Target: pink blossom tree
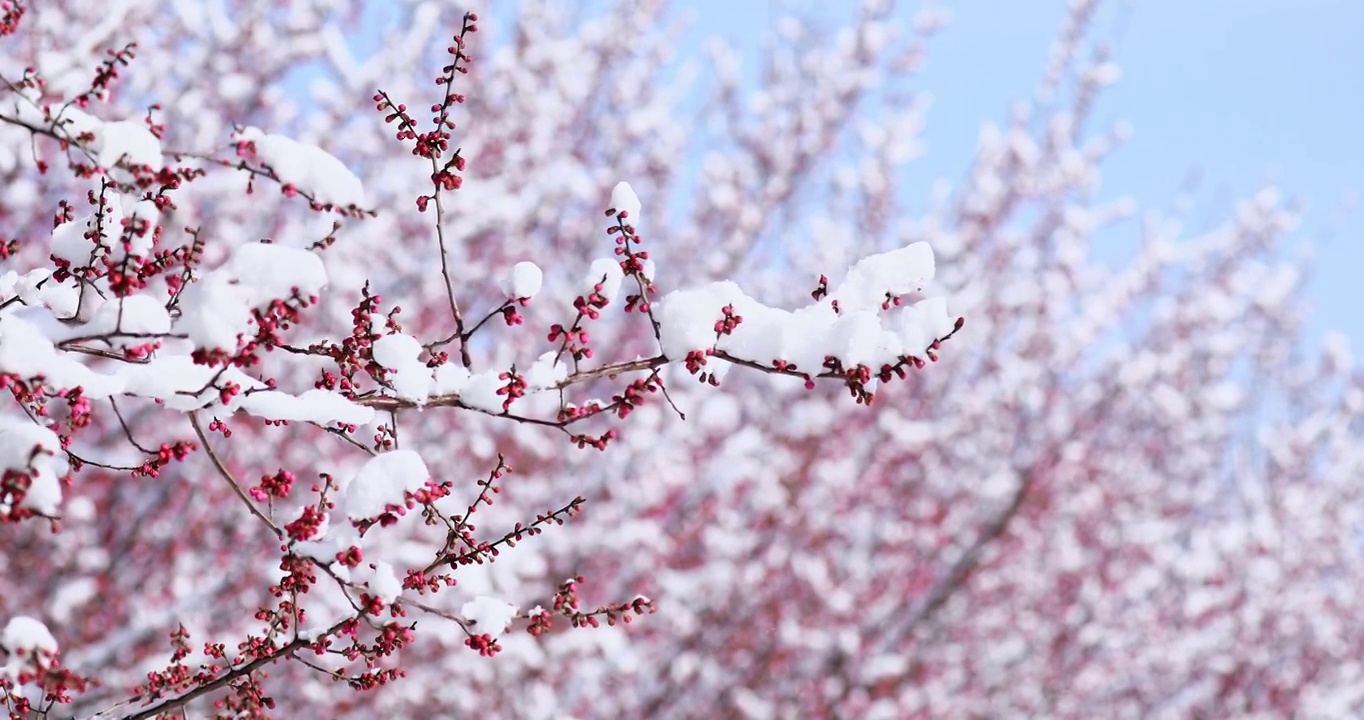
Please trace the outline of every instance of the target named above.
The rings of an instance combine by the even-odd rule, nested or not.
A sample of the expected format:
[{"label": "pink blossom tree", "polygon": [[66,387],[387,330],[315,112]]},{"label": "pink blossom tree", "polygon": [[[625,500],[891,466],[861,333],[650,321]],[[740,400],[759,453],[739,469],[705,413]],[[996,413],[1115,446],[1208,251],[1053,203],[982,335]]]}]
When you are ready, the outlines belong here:
[{"label": "pink blossom tree", "polygon": [[[1117,270],[1092,257],[1093,240],[1135,212],[1096,190],[1099,165],[1122,139],[1122,128],[1087,128],[1113,65],[1090,33],[1094,3],[1075,3],[1032,99],[983,136],[964,180],[912,213],[900,182],[925,117],[910,83],[937,18],[869,1],[848,28],[787,22],[765,54],[759,95],[742,92],[731,52],[714,47],[707,99],[696,110],[671,78],[674,23],[661,3],[626,3],[576,17],[549,0],[523,2],[516,16],[420,3],[0,3],[0,471],[0,622],[7,709],[16,717],[371,716],[616,717],[1233,716],[1360,712],[1360,503],[1364,386],[1342,344],[1304,361],[1297,271],[1278,258],[1295,216],[1266,188],[1210,233],[1186,234],[1177,215],[1145,214],[1138,257]],[[353,50],[354,37],[378,38],[377,53]]]}]

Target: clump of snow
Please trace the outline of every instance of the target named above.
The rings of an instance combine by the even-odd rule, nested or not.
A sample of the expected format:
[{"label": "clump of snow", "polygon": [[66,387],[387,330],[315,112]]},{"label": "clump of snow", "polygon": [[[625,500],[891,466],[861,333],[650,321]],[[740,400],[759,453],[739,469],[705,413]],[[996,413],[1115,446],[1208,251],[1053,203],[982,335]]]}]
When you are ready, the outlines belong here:
[{"label": "clump of snow", "polygon": [[901,354],[901,342],[895,333],[883,329],[882,320],[877,314],[865,310],[844,313],[826,331],[823,345],[829,355],[839,358],[846,366],[861,365],[877,367],[883,364],[893,364]]},{"label": "clump of snow", "polygon": [[624,277],[619,261],[613,258],[600,258],[593,261],[582,280],[582,289],[579,294],[585,297],[595,292],[604,297],[608,304],[613,301],[618,294]]},{"label": "clump of snow", "polygon": [[[11,471],[28,475],[31,483],[19,505],[45,515],[56,515],[62,497],[59,479],[70,470],[57,435],[47,428],[29,422],[0,418],[0,474]],[[0,496],[0,514],[8,514],[13,508],[14,497]]]},{"label": "clump of snow", "polygon": [[161,166],[162,150],[160,141],[142,121],[116,121],[104,123],[96,134],[97,161],[101,167],[108,168],[121,161],[133,165],[145,165],[159,170]]},{"label": "clump of snow", "polygon": [[918,356],[936,339],[951,333],[955,325],[955,320],[948,314],[946,298],[937,297],[925,299],[899,312],[900,321],[899,332],[903,340],[906,354]]},{"label": "clump of snow", "polygon": [[196,346],[211,349],[235,350],[238,346],[239,336],[248,332],[253,322],[250,294],[226,274],[214,272],[187,287],[181,295],[180,304],[182,312],[176,327]]},{"label": "clump of snow", "polygon": [[27,616],[15,616],[8,621],[4,630],[0,635],[0,645],[10,652],[39,650],[50,653],[58,652],[58,645],[51,633],[41,621]]},{"label": "clump of snow", "polygon": [[[736,357],[764,364],[782,361],[812,375],[822,370],[825,357],[836,357],[846,366],[863,365],[876,368],[897,363],[902,356],[921,356],[934,340],[950,333],[956,323],[947,315],[945,299],[931,298],[910,306],[896,305],[887,299],[919,290],[934,275],[933,254],[925,243],[916,243],[901,249],[870,256],[851,267],[832,295],[792,311],[769,307],[748,296],[734,282],[726,281],[671,292],[656,304],[664,354],[677,361],[689,352],[716,348]],[[728,333],[720,333],[717,328],[728,305],[741,322]]]},{"label": "clump of snow", "polygon": [[83,134],[91,136],[84,146],[94,155],[97,165],[107,169],[121,161],[131,165],[145,165],[157,169],[162,167],[161,143],[142,120],[133,120],[105,122],[74,106],[64,106],[56,117],[50,117],[42,108],[42,99],[30,89],[13,94],[13,103],[5,106],[7,113],[12,112],[18,119],[31,125],[60,127],[59,132],[74,141],[79,141]]},{"label": "clump of snow", "polygon": [[86,396],[95,399],[103,399],[124,391],[124,381],[120,378],[96,373],[57,349],[47,337],[30,323],[13,314],[0,316],[0,373],[11,373],[23,378],[42,377],[47,385],[63,389],[82,388]]},{"label": "clump of snow", "polygon": [[42,288],[50,284],[55,284],[56,280],[50,280],[51,272],[43,268],[36,268],[22,275],[12,270],[6,272],[0,276],[0,302],[10,300],[17,297],[24,305],[35,306],[40,305],[40,292]]},{"label": "clump of snow", "polygon": [[48,656],[57,653],[59,648],[55,638],[42,622],[32,617],[19,615],[11,618],[0,633],[0,645],[10,656],[5,667],[5,673],[11,683],[15,683],[20,673],[28,666],[47,667]]},{"label": "clump of snow", "polygon": [[99,335],[116,333],[162,335],[170,332],[171,319],[162,302],[147,294],[136,294],[108,302],[101,305],[90,322],[81,328],[81,335]]},{"label": "clump of snow", "polygon": [[54,281],[49,281],[36,288],[34,305],[51,310],[54,315],[64,318],[76,318],[79,309],[86,318],[88,312],[96,310],[104,301],[95,294],[86,293],[82,306],[82,292],[76,282],[61,283]]},{"label": "clump of snow", "polygon": [[430,395],[434,382],[432,369],[418,358],[423,349],[420,343],[415,337],[400,333],[381,336],[374,343],[372,350],[374,360],[389,371],[387,378],[398,397],[418,402],[424,401]]},{"label": "clump of snow", "polygon": [[[9,94],[0,106],[8,114],[29,125],[46,126],[55,119],[50,117],[42,110],[41,93],[31,88],[27,88]],[[66,129],[73,138],[82,131],[97,127],[99,121],[73,106],[66,106],[59,119],[66,125]]]},{"label": "clump of snow", "polygon": [[623,181],[615,185],[612,191],[609,206],[620,213],[624,213],[630,225],[636,225],[639,221],[639,214],[641,210],[641,204],[636,194],[628,183]]},{"label": "clump of snow", "polygon": [[248,127],[234,134],[236,141],[253,143],[258,158],[272,169],[281,182],[290,185],[321,203],[341,207],[365,205],[363,184],[340,160],[318,147],[301,143],[285,136],[266,133],[255,127]]},{"label": "clump of snow", "polygon": [[[435,368],[432,393],[438,395],[456,395],[461,403],[470,408],[492,414],[501,414],[506,396],[498,394],[499,390],[507,386],[509,381],[501,376],[504,371],[496,369],[473,373],[458,363],[450,362]],[[568,374],[565,365],[553,363],[553,352],[541,356],[524,375],[531,391],[551,387]]]},{"label": "clump of snow", "polygon": [[325,426],[334,424],[361,425],[369,423],[375,415],[374,409],[357,404],[334,392],[321,389],[311,389],[297,396],[284,392],[271,390],[249,393],[241,400],[240,407],[244,411],[264,419],[278,421],[282,420],[314,423]]},{"label": "clump of snow", "polygon": [[885,301],[887,293],[897,296],[920,290],[935,274],[935,265],[932,250],[926,242],[916,242],[905,247],[890,251],[867,256],[852,266],[831,293],[831,298],[837,301],[841,309],[851,311],[880,308]]},{"label": "clump of snow", "polygon": [[434,372],[434,379],[432,392],[438,394],[459,394],[469,382],[471,377],[469,370],[458,363],[448,362],[437,367]]},{"label": "clump of snow", "polygon": [[392,604],[402,593],[402,583],[397,577],[392,567],[389,563],[381,561],[375,564],[374,573],[367,583],[371,593],[385,604]]},{"label": "clump of snow", "polygon": [[519,611],[518,607],[497,599],[485,596],[476,596],[473,600],[465,603],[461,609],[461,614],[472,623],[477,633],[490,635],[494,638],[500,636],[517,616]]},{"label": "clump of snow", "polygon": [[690,351],[713,347],[717,337],[714,325],[721,317],[721,309],[727,305],[744,306],[745,310],[750,309],[757,310],[757,303],[746,296],[737,284],[731,281],[721,281],[698,287],[681,289],[668,293],[655,306],[655,315],[662,327],[662,349],[667,358],[681,359]]},{"label": "clump of snow", "polygon": [[541,355],[525,374],[526,380],[530,389],[543,389],[555,387],[557,383],[568,377],[569,369],[566,364],[556,361],[556,352],[550,351]]},{"label": "clump of snow", "polygon": [[96,250],[96,242],[108,248],[110,260],[117,262],[130,255],[145,258],[150,256],[154,238],[153,233],[129,234],[126,248],[122,241],[125,222],[138,218],[154,224],[160,212],[152,201],[138,200],[119,194],[107,194],[101,209],[86,216],[57,225],[52,231],[51,254],[75,266],[90,266],[93,259],[102,256]]},{"label": "clump of snow", "polygon": [[373,360],[387,369],[397,369],[418,361],[418,357],[422,350],[420,342],[413,336],[400,333],[395,333],[378,338],[373,344],[372,351]]},{"label": "clump of snow", "polygon": [[303,297],[317,295],[327,284],[327,275],[321,259],[309,251],[271,244],[251,243],[237,248],[227,262],[185,289],[180,298],[181,316],[176,325],[196,346],[211,349],[236,350],[239,336],[249,333],[253,324],[252,309],[276,299],[290,297],[295,290]]},{"label": "clump of snow", "polygon": [[236,248],[226,263],[219,269],[238,282],[250,287],[258,303],[278,298],[288,297],[295,288],[301,296],[316,295],[329,284],[323,260],[314,253],[305,249],[268,243],[247,243]]},{"label": "clump of snow", "polygon": [[470,375],[458,394],[461,402],[468,407],[488,413],[495,414],[503,412],[506,396],[498,394],[498,390],[507,386],[509,380],[499,377],[503,371],[491,370]]},{"label": "clump of snow", "polygon": [[515,264],[501,283],[502,289],[509,299],[531,299],[541,290],[543,279],[543,272],[534,262],[524,261]]},{"label": "clump of snow", "polygon": [[183,355],[170,355],[151,359],[148,363],[129,363],[118,368],[118,379],[124,383],[123,393],[159,400],[168,408],[181,411],[192,411],[221,405],[218,389],[211,384],[216,376],[218,386],[232,383],[251,393],[239,392],[224,409],[231,411],[238,409],[248,396],[268,390],[268,386],[233,366],[222,368],[195,364],[191,357]]},{"label": "clump of snow", "polygon": [[405,493],[417,491],[424,487],[431,475],[419,454],[410,450],[396,450],[375,456],[366,462],[351,482],[345,487],[344,498],[339,505],[347,516],[354,520],[371,519],[384,514],[388,505],[403,506],[405,499]]},{"label": "clump of snow", "polygon": [[[680,359],[691,351],[715,347],[738,357],[766,364],[779,360],[795,365],[802,371],[817,372],[828,355],[840,355],[829,340],[832,328],[839,322],[856,323],[849,316],[838,316],[829,302],[823,301],[792,311],[766,306],[748,296],[733,282],[724,281],[705,286],[670,293],[659,302],[656,316],[661,324],[663,350],[669,358]],[[729,335],[718,335],[716,328],[726,306],[732,307],[733,314],[743,319]]]},{"label": "clump of snow", "polygon": [[[321,523],[312,539],[293,543],[292,551],[299,556],[310,558],[327,567],[344,580],[348,580],[352,577],[350,568],[336,561],[337,555],[352,547],[363,548],[363,539],[356,528],[350,522],[342,522],[332,526],[330,514],[323,514]],[[305,509],[301,509],[294,519],[301,516]]]}]

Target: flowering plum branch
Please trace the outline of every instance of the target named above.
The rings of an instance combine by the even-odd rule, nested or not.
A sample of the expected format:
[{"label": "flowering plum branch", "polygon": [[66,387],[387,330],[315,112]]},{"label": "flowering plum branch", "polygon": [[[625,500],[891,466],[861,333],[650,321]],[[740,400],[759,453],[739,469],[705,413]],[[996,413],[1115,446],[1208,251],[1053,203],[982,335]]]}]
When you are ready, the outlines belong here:
[{"label": "flowering plum branch", "polygon": [[[555,616],[576,628],[608,627],[657,610],[645,596],[583,609],[578,575],[554,590],[551,611],[530,610],[478,593],[455,612],[441,605],[472,568],[489,566],[520,545],[582,513],[589,499],[574,491],[505,526],[492,508],[513,468],[500,453],[470,502],[458,504],[457,468],[429,468],[420,452],[418,413],[449,408],[560,431],[575,445],[603,450],[622,436],[616,426],[585,432],[573,427],[591,419],[626,421],[659,393],[684,417],[667,392],[663,371],[697,354],[769,374],[841,380],[868,404],[873,376],[887,382],[959,330],[936,305],[897,307],[900,294],[920,291],[933,274],[932,254],[922,242],[852,267],[832,298],[794,313],[757,303],[730,282],[658,296],[659,271],[640,237],[641,203],[629,183],[617,183],[605,208],[615,253],[592,262],[571,302],[572,322],[550,325],[545,349],[532,364],[483,357],[473,338],[496,316],[515,334],[544,286],[545,272],[528,260],[511,264],[502,283],[503,294],[477,322],[467,323],[455,290],[447,195],[465,188],[466,156],[452,147],[457,79],[469,72],[477,15],[465,13],[436,83],[443,91],[427,131],[384,89],[371,96],[400,141],[431,164],[430,191],[417,195],[417,210],[436,209],[431,221],[452,332],[437,335],[420,317],[409,334],[402,306],[387,304],[366,279],[338,333],[320,313],[333,281],[324,257],[344,250],[346,222],[378,221],[368,190],[346,164],[321,148],[251,126],[233,124],[227,152],[166,149],[162,141],[182,134],[175,116],[153,102],[138,120],[103,121],[126,73],[135,69],[135,42],[109,52],[84,90],[65,95],[31,67],[16,81],[4,77],[0,121],[29,132],[40,174],[39,139],[57,143],[72,183],[86,185],[87,215],[61,197],[44,266],[0,278],[0,384],[15,400],[0,418],[0,519],[10,525],[41,518],[60,531],[67,494],[79,495],[92,472],[153,480],[198,476],[200,454],[255,532],[265,529],[277,571],[253,598],[249,623],[235,625],[236,641],[192,644],[185,624],[169,625],[171,657],[119,699],[117,686],[103,689],[101,717],[164,718],[210,696],[218,713],[264,718],[276,705],[265,671],[287,661],[357,690],[374,690],[406,675],[394,659],[418,637],[407,608],[455,623],[467,647],[488,658],[504,650],[500,637],[515,623],[537,638],[551,633]],[[236,243],[197,190],[236,172],[246,173],[245,197],[263,177],[332,223],[322,240],[270,238]],[[71,702],[90,682],[61,668],[57,644],[39,621],[15,617],[2,644],[15,669],[3,683],[12,716]],[[266,438],[292,424],[356,452],[353,460],[331,449],[309,463],[284,452],[254,476],[234,454],[249,438]],[[588,366],[596,357],[588,328],[603,327],[612,305],[649,320],[653,354]],[[73,447],[78,440],[109,451],[120,443],[131,449],[106,462]],[[4,35],[13,34],[23,17],[23,4],[5,2]],[[393,551],[397,537],[422,537],[421,553]],[[611,388],[607,401],[576,396],[588,388]],[[181,212],[197,218],[177,234],[169,223]],[[897,300],[877,307],[859,302],[868,293]],[[4,244],[6,261],[34,242]],[[440,348],[458,340],[457,363]],[[319,479],[304,491],[305,474]]]}]

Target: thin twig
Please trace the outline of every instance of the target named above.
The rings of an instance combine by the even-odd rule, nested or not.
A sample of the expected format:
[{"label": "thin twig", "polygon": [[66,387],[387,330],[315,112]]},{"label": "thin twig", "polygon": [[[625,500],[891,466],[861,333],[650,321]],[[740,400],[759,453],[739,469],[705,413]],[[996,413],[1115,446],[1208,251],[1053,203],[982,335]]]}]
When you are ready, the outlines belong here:
[{"label": "thin twig", "polygon": [[285,538],[285,533],[271,520],[261,512],[246,494],[211,446],[198,418],[196,411],[189,414],[191,423],[206,453],[219,473],[251,512],[259,519],[280,539]]},{"label": "thin twig", "polygon": [[[436,216],[435,225],[440,255],[441,271],[445,286],[449,307],[456,326],[454,334],[460,338],[460,355],[462,364],[467,368],[472,367],[472,359],[469,351],[468,342],[464,329],[464,320],[454,292],[453,283],[448,266],[447,247],[443,229],[444,206],[441,197],[441,189],[437,186],[433,192],[436,209]],[[434,156],[431,160],[433,172],[440,172]]]},{"label": "thin twig", "polygon": [[467,633],[471,632],[468,621],[447,611],[427,605],[419,601],[406,597],[399,597],[396,603],[406,606],[412,606],[425,612],[451,621],[456,623]]}]

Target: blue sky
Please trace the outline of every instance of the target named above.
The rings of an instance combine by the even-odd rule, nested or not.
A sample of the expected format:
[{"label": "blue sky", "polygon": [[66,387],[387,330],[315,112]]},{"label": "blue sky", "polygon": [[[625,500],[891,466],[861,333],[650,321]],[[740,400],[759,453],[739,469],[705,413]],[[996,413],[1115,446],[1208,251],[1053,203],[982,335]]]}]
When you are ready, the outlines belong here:
[{"label": "blue sky", "polygon": [[[1332,329],[1346,331],[1357,353],[1364,348],[1364,234],[1364,210],[1345,212],[1353,197],[1364,190],[1364,95],[1358,91],[1358,69],[1364,66],[1364,3],[1357,0],[1149,0],[1141,3],[1117,0],[1100,17],[1099,32],[1113,38],[1123,78],[1100,103],[1099,119],[1126,119],[1133,125],[1134,136],[1105,166],[1103,196],[1130,195],[1146,207],[1166,209],[1192,172],[1201,178],[1192,220],[1225,218],[1234,200],[1272,180],[1305,211],[1294,257],[1311,251],[1314,259],[1308,298],[1316,310],[1308,328],[1313,339]],[[926,181],[959,177],[973,150],[981,121],[1002,119],[1009,104],[1032,90],[1066,6],[1065,0],[1029,0],[1025,2],[941,3],[952,12],[952,24],[931,43],[922,85],[934,97],[926,135],[928,153],[910,168]],[[752,53],[779,15],[771,0],[704,0],[683,5],[694,18],[694,32],[684,43],[698,49],[701,37],[722,35]]]}]

